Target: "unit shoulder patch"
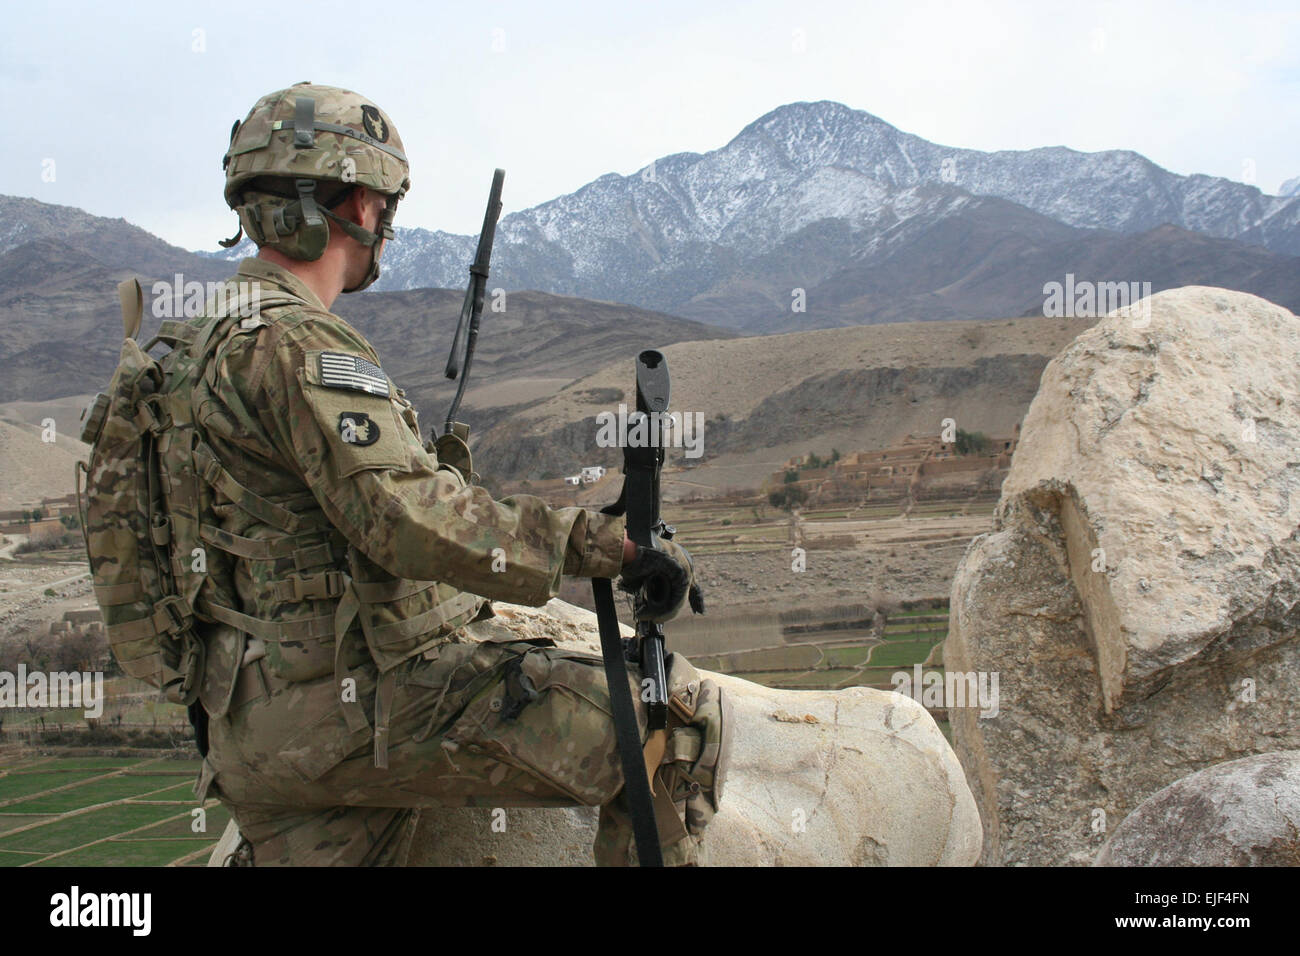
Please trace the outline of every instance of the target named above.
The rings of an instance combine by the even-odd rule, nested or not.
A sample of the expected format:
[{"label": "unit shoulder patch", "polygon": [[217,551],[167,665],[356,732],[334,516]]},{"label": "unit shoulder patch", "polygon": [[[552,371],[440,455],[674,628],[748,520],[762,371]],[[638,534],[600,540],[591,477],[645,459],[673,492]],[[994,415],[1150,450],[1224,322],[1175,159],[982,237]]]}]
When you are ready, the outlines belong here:
[{"label": "unit shoulder patch", "polygon": [[342,352],[322,351],[319,355],[319,368],[320,384],[326,387],[352,390],[374,395],[389,396],[390,392],[387,376],[380,367],[362,356]]},{"label": "unit shoulder patch", "polygon": [[380,426],[364,412],[344,411],[339,413],[338,420],[338,428],[341,439],[346,443],[363,447],[372,445],[380,439]]}]

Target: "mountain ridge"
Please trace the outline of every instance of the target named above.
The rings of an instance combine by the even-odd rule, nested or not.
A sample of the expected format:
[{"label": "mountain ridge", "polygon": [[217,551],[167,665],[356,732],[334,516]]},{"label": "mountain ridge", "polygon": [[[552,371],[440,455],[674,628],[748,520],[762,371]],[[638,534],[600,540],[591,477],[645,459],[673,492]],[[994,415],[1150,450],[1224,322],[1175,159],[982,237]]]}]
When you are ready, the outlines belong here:
[{"label": "mountain ridge", "polygon": [[[506,288],[537,288],[590,299],[610,300],[713,322],[709,307],[697,312],[696,298],[714,299],[738,275],[754,276],[800,232],[825,221],[843,225],[838,246],[821,250],[825,271],[840,270],[881,250],[910,221],[913,231],[936,227],[982,201],[1001,200],[1074,229],[1140,235],[1170,224],[1189,231],[1260,247],[1286,258],[1300,255],[1300,195],[1268,196],[1255,187],[1216,177],[1173,174],[1132,149],[1086,153],[1062,145],[988,152],[940,145],[903,131],[875,115],[831,100],[782,104],[749,123],[717,150],[668,154],[629,175],[606,173],[572,192],[502,217],[494,251],[493,280]],[[427,229],[401,229],[387,253],[378,289],[460,285],[476,238]],[[758,310],[722,324],[758,330],[772,327],[776,317]],[[1210,282],[1208,270],[1187,269],[1183,284]],[[1007,314],[1011,304],[981,314]]]}]

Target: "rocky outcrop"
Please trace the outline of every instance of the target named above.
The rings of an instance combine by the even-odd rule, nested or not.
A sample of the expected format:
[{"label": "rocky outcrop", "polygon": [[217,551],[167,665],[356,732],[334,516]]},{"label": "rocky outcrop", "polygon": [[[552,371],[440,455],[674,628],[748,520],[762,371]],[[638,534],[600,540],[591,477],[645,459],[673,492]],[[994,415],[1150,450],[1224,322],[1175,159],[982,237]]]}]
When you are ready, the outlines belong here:
[{"label": "rocky outcrop", "polygon": [[952,583],[947,669],[999,674],[998,715],[984,718],[968,707],[951,710],[954,742],[981,810],[985,831],[983,863],[1090,863],[1107,832],[1148,796],[1180,777],[1237,757],[1300,747],[1300,402],[1300,319],[1263,299],[1219,289],[1192,287],[1160,293],[1100,321],[1049,363],[1025,422],[991,533],[973,541]]},{"label": "rocky outcrop", "polygon": [[[776,691],[736,678],[714,675],[733,697],[738,733],[721,809],[708,826],[703,848],[709,866],[906,866],[971,865],[979,855],[980,827],[975,807],[952,750],[924,709],[907,698],[862,688],[839,691]],[[552,810],[506,809],[504,831],[494,833],[490,808],[423,812],[410,865],[591,865],[597,813],[593,807]]]},{"label": "rocky outcrop", "polygon": [[[734,744],[721,807],[704,833],[703,860],[709,865],[972,865],[980,853],[981,828],[974,802],[953,751],[927,711],[908,697],[862,688],[834,691],[780,691],[724,675],[713,675],[731,696],[735,725]],[[505,809],[504,818],[490,808],[423,810],[408,865],[591,865],[597,810],[577,807],[560,809]],[[540,609],[496,604],[498,618],[469,627],[479,639],[501,639],[502,629],[600,652],[594,614],[557,600]],[[224,858],[223,848],[234,836],[228,832],[212,859]]]},{"label": "rocky outcrop", "polygon": [[1181,779],[1153,795],[1126,817],[1098,854],[1096,866],[1300,866],[1300,751],[1286,751],[1226,762]]}]

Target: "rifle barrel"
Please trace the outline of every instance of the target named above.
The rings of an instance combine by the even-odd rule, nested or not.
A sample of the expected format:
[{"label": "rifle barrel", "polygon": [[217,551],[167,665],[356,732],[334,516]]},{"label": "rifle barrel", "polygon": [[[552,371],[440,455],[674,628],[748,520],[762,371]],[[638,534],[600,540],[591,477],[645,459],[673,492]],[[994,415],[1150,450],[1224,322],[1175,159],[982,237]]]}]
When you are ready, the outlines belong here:
[{"label": "rifle barrel", "polygon": [[[454,380],[459,376],[459,384],[445,423],[446,432],[450,432],[466,389],[479,329],[497,223],[502,209],[501,195],[505,172],[498,167],[494,172],[488,201],[474,259],[469,267],[470,279],[445,370],[445,377]],[[465,342],[462,359],[461,344],[463,338]]]}]

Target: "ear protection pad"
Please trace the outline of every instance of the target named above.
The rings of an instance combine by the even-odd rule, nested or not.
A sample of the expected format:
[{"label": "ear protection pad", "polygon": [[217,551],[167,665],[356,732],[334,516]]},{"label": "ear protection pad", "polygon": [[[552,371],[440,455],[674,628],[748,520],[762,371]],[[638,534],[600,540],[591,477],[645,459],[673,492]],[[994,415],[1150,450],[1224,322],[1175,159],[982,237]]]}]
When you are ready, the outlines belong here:
[{"label": "ear protection pad", "polygon": [[327,246],[330,235],[328,223],[317,206],[314,196],[316,182],[310,179],[298,179],[295,184],[299,196],[298,200],[286,206],[275,209],[272,215],[272,221],[277,236],[288,236],[296,233],[294,245],[300,258],[311,261],[319,259]]}]

